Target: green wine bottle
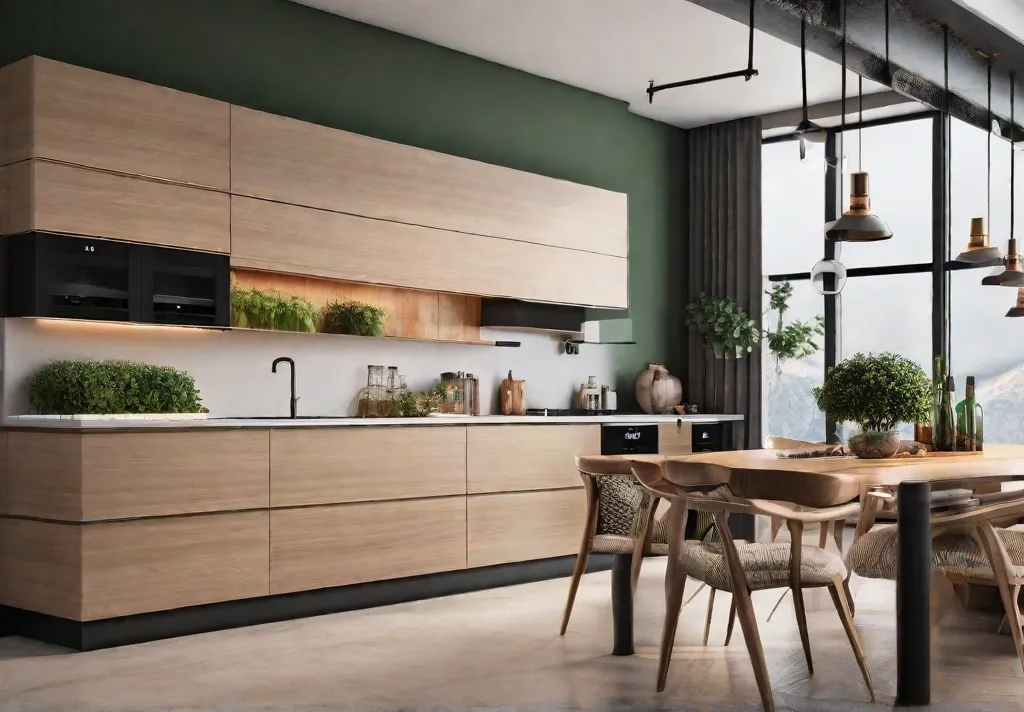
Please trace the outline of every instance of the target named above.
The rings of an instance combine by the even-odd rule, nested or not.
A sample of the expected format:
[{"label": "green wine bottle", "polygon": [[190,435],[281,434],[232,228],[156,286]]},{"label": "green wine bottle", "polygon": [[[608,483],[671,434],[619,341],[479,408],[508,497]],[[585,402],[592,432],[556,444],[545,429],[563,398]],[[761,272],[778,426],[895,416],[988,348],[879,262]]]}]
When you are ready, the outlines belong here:
[{"label": "green wine bottle", "polygon": [[936,450],[943,451],[956,451],[956,418],[953,403],[955,395],[955,380],[950,376],[947,381],[946,387],[942,392],[938,424],[938,432]]},{"label": "green wine bottle", "polygon": [[978,451],[983,450],[983,409],[976,399],[975,377],[967,377],[966,398],[956,405],[957,427],[957,450]]},{"label": "green wine bottle", "polygon": [[940,450],[941,434],[941,412],[943,393],[947,384],[943,361],[940,357],[936,357],[934,361],[933,380],[933,404],[931,421],[932,431],[932,440],[931,445],[933,450]]}]

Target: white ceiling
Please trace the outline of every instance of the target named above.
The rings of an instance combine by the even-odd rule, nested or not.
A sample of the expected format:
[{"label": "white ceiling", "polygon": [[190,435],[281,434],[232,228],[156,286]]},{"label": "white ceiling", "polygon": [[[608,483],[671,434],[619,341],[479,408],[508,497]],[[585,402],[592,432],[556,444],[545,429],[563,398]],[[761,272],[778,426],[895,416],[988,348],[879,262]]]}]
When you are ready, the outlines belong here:
[{"label": "white ceiling", "polygon": [[[761,74],[747,83],[741,78],[661,92],[649,106],[645,90],[650,79],[660,84],[746,68],[747,26],[683,0],[292,0],[304,4],[627,102],[632,113],[686,128],[800,106],[800,49],[758,31],[755,35],[755,67]],[[811,53],[808,57],[808,97],[810,105],[834,100],[840,97],[840,67]],[[882,86],[865,82],[866,94],[884,90]],[[851,72],[848,93],[855,96],[856,83]]]}]

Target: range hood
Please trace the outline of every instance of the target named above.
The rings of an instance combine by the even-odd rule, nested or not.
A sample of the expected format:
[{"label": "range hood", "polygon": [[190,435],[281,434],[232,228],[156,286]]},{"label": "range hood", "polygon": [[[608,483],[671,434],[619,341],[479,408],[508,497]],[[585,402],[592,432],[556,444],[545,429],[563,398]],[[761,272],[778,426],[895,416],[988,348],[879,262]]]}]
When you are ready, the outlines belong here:
[{"label": "range hood", "polygon": [[632,324],[628,309],[606,309],[505,299],[484,298],[481,305],[481,327],[516,330],[523,329],[545,331],[565,335],[574,343],[623,344],[635,343],[632,339]]}]

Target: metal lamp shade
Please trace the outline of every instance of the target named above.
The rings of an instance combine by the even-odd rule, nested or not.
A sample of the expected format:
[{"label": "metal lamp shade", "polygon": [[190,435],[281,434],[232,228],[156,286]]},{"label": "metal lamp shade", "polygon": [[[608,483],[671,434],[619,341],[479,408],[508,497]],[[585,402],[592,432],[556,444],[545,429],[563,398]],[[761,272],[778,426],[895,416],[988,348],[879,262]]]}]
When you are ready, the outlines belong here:
[{"label": "metal lamp shade", "polygon": [[1019,288],[1017,295],[1016,305],[1008,310],[1005,316],[1008,317],[1024,317],[1024,288]]},{"label": "metal lamp shade", "polygon": [[995,260],[1002,259],[1002,254],[998,247],[990,246],[984,218],[971,219],[971,232],[968,244],[963,252],[956,257],[955,261],[972,264],[981,264]]},{"label": "metal lamp shade", "polygon": [[871,242],[889,239],[894,235],[884,220],[870,213],[870,206],[868,173],[861,171],[850,173],[851,184],[850,193],[850,208],[836,221],[826,226],[826,237],[837,241],[854,242]]},{"label": "metal lamp shade", "polygon": [[1021,269],[1020,259],[1017,250],[1016,239],[1010,238],[1009,243],[1006,260],[1006,267],[1001,273],[985,277],[981,282],[983,286],[1024,287],[1024,273]]}]

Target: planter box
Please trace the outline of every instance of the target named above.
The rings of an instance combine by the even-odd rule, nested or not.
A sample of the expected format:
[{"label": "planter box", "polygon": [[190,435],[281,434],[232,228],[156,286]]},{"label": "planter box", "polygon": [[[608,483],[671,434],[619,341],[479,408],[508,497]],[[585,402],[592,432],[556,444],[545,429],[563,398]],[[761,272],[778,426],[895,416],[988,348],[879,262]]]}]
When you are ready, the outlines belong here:
[{"label": "planter box", "polygon": [[115,420],[138,421],[185,421],[204,420],[208,418],[208,413],[169,413],[165,414],[88,414],[66,415],[22,415],[10,416],[7,420],[15,423],[20,420],[29,421],[108,421]]}]

